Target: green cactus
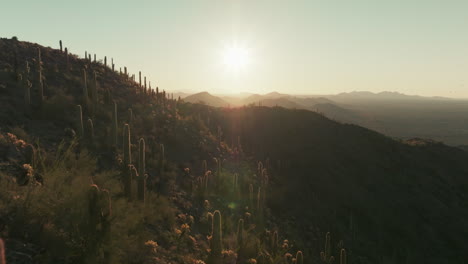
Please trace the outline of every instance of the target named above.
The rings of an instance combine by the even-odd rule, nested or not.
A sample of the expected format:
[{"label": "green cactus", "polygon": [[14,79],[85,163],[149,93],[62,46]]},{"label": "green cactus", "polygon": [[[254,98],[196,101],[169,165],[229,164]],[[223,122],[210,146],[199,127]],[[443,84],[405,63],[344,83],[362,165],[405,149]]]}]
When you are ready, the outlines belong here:
[{"label": "green cactus", "polygon": [[251,212],[254,208],[254,201],[253,186],[252,184],[249,184],[249,209]]},{"label": "green cactus", "polygon": [[237,234],[237,249],[238,263],[242,262],[244,259],[246,254],[245,250],[244,239],[244,234],[243,236],[244,230],[244,221],[243,219],[239,219],[238,223]]},{"label": "green cactus", "polygon": [[84,107],[87,107],[88,105],[88,93],[87,80],[87,76],[86,69],[84,69],[82,70],[83,74],[83,82],[82,99],[82,103]]},{"label": "green cactus", "polygon": [[207,171],[207,164],[206,160],[203,160],[202,163],[202,167],[203,175],[205,175]]},{"label": "green cactus", "polygon": [[144,202],[145,201],[146,181],[146,177],[147,177],[145,169],[145,142],[143,138],[141,138],[139,142],[139,149],[138,170],[139,174],[138,179],[138,198],[139,200]]},{"label": "green cactus", "polygon": [[93,101],[93,108],[95,112],[98,104],[98,94],[97,90],[98,88],[97,75],[96,71],[93,71],[93,82],[92,89],[91,93]]},{"label": "green cactus", "polygon": [[222,229],[221,214],[219,210],[216,210],[213,215],[212,238],[211,236],[210,246],[211,250],[210,255],[209,264],[222,264]]},{"label": "green cactus", "polygon": [[165,149],[164,144],[160,144],[160,166],[161,174],[163,173],[165,165]]},{"label": "green cactus", "polygon": [[27,144],[24,151],[24,162],[27,164],[29,164],[34,168],[36,164],[36,151],[33,145],[29,144]]},{"label": "green cactus", "polygon": [[63,52],[62,45],[62,40],[59,41],[60,48],[60,52]]},{"label": "green cactus", "polygon": [[340,264],[347,264],[347,258],[346,251],[345,249],[341,249],[340,254]]},{"label": "green cactus", "polygon": [[37,85],[39,93],[39,105],[41,106],[43,105],[44,97],[44,88],[43,83],[42,68],[41,51],[39,47],[37,49],[38,58],[37,56]]},{"label": "green cactus", "polygon": [[144,94],[148,93],[147,92],[147,86],[146,75],[144,78]]},{"label": "green cactus", "polygon": [[261,214],[262,210],[263,211],[262,194],[263,194],[262,189],[261,187],[258,187],[257,196],[257,207],[256,207],[258,214]]},{"label": "green cactus", "polygon": [[[88,195],[88,208],[89,218],[88,223],[89,229],[92,233],[99,232],[102,237],[107,236],[110,230],[110,218],[112,214],[112,205],[110,196],[108,191],[104,189],[100,190],[98,186],[92,183]],[[97,229],[100,223],[100,230]]]},{"label": "green cactus", "polygon": [[[24,98],[25,108],[28,110],[31,104],[31,84],[29,80],[25,79],[23,81],[22,79],[22,84],[24,91]],[[20,78],[23,79],[21,74],[20,73]]]},{"label": "green cactus", "polygon": [[328,232],[326,233],[325,248],[325,256],[327,259],[330,258],[331,254],[331,236],[330,232]]},{"label": "green cactus", "polygon": [[237,236],[237,245],[239,249],[239,251],[243,248],[244,244],[243,238],[244,226],[244,221],[243,219],[239,219],[238,223]]},{"label": "green cactus", "polygon": [[112,129],[113,145],[116,149],[118,142],[118,123],[117,108],[117,104],[114,100],[113,118],[111,119],[113,120],[112,125]]},{"label": "green cactus", "polygon": [[92,119],[88,119],[87,122],[87,132],[86,137],[89,143],[92,145],[94,144],[94,127]]},{"label": "green cactus", "polygon": [[5,248],[3,240],[0,237],[0,264],[6,264],[5,252]]},{"label": "green cactus", "polygon": [[296,256],[296,264],[302,264],[304,263],[303,259],[303,255],[302,251],[297,251]]},{"label": "green cactus", "polygon": [[334,258],[335,257],[331,256],[331,236],[330,232],[328,232],[326,233],[325,244],[325,250],[320,253],[321,259],[324,263],[332,263],[334,262]]},{"label": "green cactus", "polygon": [[132,164],[131,149],[131,141],[130,128],[128,124],[125,124],[123,130],[123,158],[124,166],[126,167],[131,164]]},{"label": "green cactus", "polygon": [[81,105],[77,105],[77,123],[77,128],[79,136],[83,137],[84,135],[84,129],[83,122],[82,109]]},{"label": "green cactus", "polygon": [[133,112],[131,108],[129,108],[128,111],[128,117],[127,122],[131,128],[132,124],[133,126]]},{"label": "green cactus", "polygon": [[94,54],[94,58],[93,62],[96,63],[96,54]]},{"label": "green cactus", "polygon": [[141,75],[141,71],[139,71],[139,86],[141,89],[142,85],[142,80]]},{"label": "green cactus", "polygon": [[111,58],[111,64],[113,73],[115,70],[115,65],[113,61],[113,58]]},{"label": "green cactus", "polygon": [[278,243],[279,239],[278,236],[278,232],[276,231],[275,230],[272,234],[271,239],[271,243],[270,248],[271,246],[271,251],[272,255],[275,255],[277,251],[278,247]]},{"label": "green cactus", "polygon": [[99,223],[100,217],[100,208],[99,201],[100,191],[97,185],[93,184],[92,184],[89,191],[88,196],[88,210],[89,216],[88,225],[90,232],[96,232],[98,223]]},{"label": "green cactus", "polygon": [[107,56],[105,56],[104,59],[104,66],[107,67]]}]

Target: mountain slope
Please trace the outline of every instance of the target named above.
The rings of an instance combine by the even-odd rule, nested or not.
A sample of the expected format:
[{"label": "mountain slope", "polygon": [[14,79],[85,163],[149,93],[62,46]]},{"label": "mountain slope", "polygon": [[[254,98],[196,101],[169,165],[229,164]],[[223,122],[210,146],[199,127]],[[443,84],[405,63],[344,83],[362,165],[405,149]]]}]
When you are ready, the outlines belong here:
[{"label": "mountain slope", "polygon": [[[269,158],[269,163],[276,173],[272,179],[275,187],[269,201],[274,212],[286,222],[291,222],[298,236],[302,236],[303,242],[321,251],[320,234],[315,231],[317,226],[326,227],[344,238],[344,242],[353,252],[352,263],[369,263],[363,259],[359,260],[358,255],[366,255],[369,262],[384,258],[400,263],[407,260],[411,263],[452,263],[456,260],[466,258],[467,247],[463,241],[468,235],[468,223],[461,219],[467,219],[468,167],[468,152],[429,141],[415,140],[406,143],[396,141],[369,130],[357,126],[339,124],[311,112],[299,110],[256,108],[225,111],[222,118],[232,122],[240,116],[245,118],[242,123],[234,124],[235,134],[239,133],[259,160]],[[364,247],[369,253],[361,252]]]},{"label": "mountain slope", "polygon": [[226,107],[230,104],[225,101],[219,97],[215,96],[212,95],[207,92],[201,92],[191,95],[190,95],[184,98],[184,101],[192,103],[199,103],[209,105],[215,107]]}]

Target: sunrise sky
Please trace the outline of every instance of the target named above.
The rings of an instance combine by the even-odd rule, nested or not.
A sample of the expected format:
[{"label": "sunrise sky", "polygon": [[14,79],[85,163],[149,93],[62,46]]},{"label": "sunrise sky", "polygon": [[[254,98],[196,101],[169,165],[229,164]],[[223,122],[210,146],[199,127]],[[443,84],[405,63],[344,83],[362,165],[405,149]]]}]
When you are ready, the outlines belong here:
[{"label": "sunrise sky", "polygon": [[468,1],[403,0],[383,1],[376,0],[270,1],[241,0],[233,1],[213,0],[125,1],[11,0],[1,2],[0,37],[16,36],[20,39],[58,48],[59,39],[73,53],[84,56],[85,50],[102,58],[106,55],[113,58],[117,68],[125,66],[134,74],[140,70],[156,85],[170,91],[207,91],[215,93],[249,92],[264,93],[275,91],[294,94],[329,94],[359,90],[378,92],[384,90],[431,96],[468,97]]}]

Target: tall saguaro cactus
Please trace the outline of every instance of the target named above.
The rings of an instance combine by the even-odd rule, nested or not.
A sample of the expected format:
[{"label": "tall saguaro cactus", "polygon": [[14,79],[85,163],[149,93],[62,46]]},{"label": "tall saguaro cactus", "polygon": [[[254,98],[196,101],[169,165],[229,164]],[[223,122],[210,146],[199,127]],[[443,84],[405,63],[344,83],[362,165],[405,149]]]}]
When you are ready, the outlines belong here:
[{"label": "tall saguaro cactus", "polygon": [[83,137],[84,135],[84,129],[83,122],[82,109],[81,105],[77,105],[77,125],[79,136]]},{"label": "tall saguaro cactus", "polygon": [[116,148],[117,148],[118,140],[118,123],[117,108],[117,104],[114,100],[114,103],[112,127],[113,146]]},{"label": "tall saguaro cactus", "polygon": [[42,106],[44,98],[44,90],[42,72],[42,68],[41,51],[39,47],[37,49],[37,83],[39,94],[39,105]]},{"label": "tall saguaro cactus", "polygon": [[332,263],[335,257],[331,256],[331,237],[330,232],[327,232],[326,235],[325,242],[325,246],[324,251],[321,252],[320,255],[322,261],[326,263]]},{"label": "tall saguaro cactus", "polygon": [[84,107],[87,107],[88,103],[88,93],[87,80],[87,76],[86,69],[83,68],[82,73],[83,71],[83,82],[82,99],[82,103]]},{"label": "tall saguaro cactus", "polygon": [[145,160],[145,142],[143,138],[142,137],[139,141],[139,149],[138,170],[139,174],[138,179],[138,199],[141,201],[145,201],[146,181]]},{"label": "tall saguaro cactus", "polygon": [[5,252],[5,248],[3,240],[0,237],[0,264],[6,264]]},{"label": "tall saguaro cactus", "polygon": [[302,264],[304,263],[303,259],[303,255],[302,251],[297,251],[296,256],[296,264]]},{"label": "tall saguaro cactus", "polygon": [[244,221],[243,219],[239,219],[238,223],[237,234],[237,261],[238,259],[237,263],[244,263],[246,254],[246,249],[244,243],[244,234],[243,236],[244,230]]},{"label": "tall saguaro cactus", "polygon": [[216,210],[213,215],[212,235],[210,244],[211,248],[209,263],[210,264],[221,264],[222,262],[222,241],[221,214],[219,210]]},{"label": "tall saguaro cactus", "polygon": [[131,149],[130,128],[128,124],[125,124],[123,130],[123,158],[124,166],[127,166],[131,164],[132,163],[131,150]]},{"label": "tall saguaro cactus", "polygon": [[94,144],[94,127],[92,119],[88,119],[87,124],[87,135],[86,137],[89,143],[92,145]]},{"label": "tall saguaro cactus", "polygon": [[98,104],[98,95],[97,88],[98,84],[97,79],[97,74],[95,70],[93,73],[93,82],[92,89],[91,93],[93,101],[93,108],[95,112]]},{"label": "tall saguaro cactus", "polygon": [[345,249],[341,249],[340,254],[340,264],[347,264],[347,258],[346,251]]},{"label": "tall saguaro cactus", "polygon": [[132,198],[132,173],[134,173],[134,166],[130,164],[132,164],[131,149],[130,128],[128,124],[124,124],[123,135],[123,173],[124,191],[128,199],[131,200]]}]

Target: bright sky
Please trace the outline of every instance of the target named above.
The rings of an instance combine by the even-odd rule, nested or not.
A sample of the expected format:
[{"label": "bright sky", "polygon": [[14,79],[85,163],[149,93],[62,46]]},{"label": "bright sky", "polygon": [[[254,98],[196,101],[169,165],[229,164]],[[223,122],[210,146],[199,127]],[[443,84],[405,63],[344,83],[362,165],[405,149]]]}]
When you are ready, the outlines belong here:
[{"label": "bright sky", "polygon": [[387,90],[411,94],[468,97],[468,1],[464,0],[323,0],[319,1],[307,0],[172,0],[168,1],[146,0],[105,1],[101,0],[1,0],[0,36],[9,38],[16,35],[19,39],[57,48],[60,39],[71,52],[83,56],[85,50],[101,57],[113,57],[117,67],[127,66],[130,72],[136,73],[140,70],[155,84],[167,90],[173,91],[246,92],[266,93],[272,91],[296,94],[328,94],[361,90],[377,92]]}]

